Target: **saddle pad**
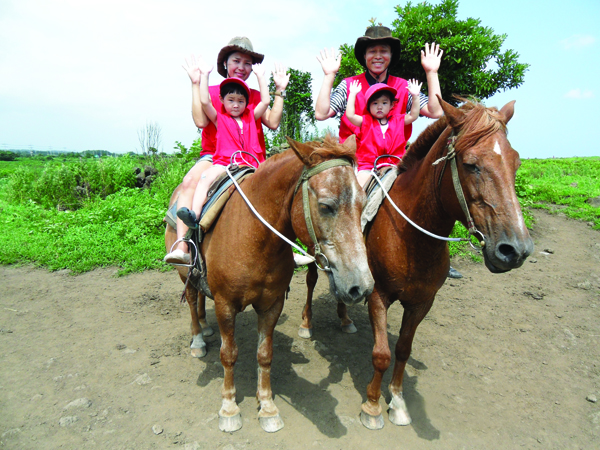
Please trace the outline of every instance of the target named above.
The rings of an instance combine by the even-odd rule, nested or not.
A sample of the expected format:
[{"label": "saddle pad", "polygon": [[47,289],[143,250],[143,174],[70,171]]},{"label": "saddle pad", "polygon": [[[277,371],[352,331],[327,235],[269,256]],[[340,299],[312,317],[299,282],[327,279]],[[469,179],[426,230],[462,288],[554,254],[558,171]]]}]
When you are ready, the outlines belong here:
[{"label": "saddle pad", "polygon": [[[213,183],[209,189],[207,199],[202,209],[200,224],[202,230],[206,232],[212,225],[229,198],[235,187],[227,174],[223,172]],[[235,166],[229,169],[238,184],[254,172],[255,168],[247,166]],[[165,221],[176,230],[176,213],[178,208],[177,201],[168,210],[165,217]]]},{"label": "saddle pad", "polygon": [[[385,197],[384,192],[380,184],[372,177],[366,185],[367,202],[361,216],[361,228],[363,233],[367,224],[372,221]],[[398,171],[396,167],[387,167],[382,169],[378,175],[386,192],[388,192],[396,179],[398,175]]]}]

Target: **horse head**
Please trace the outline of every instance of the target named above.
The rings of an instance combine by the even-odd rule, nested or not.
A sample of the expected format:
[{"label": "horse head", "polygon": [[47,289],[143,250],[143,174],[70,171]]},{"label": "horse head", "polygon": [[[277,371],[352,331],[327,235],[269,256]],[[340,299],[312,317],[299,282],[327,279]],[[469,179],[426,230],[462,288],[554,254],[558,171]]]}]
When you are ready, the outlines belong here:
[{"label": "horse head", "polygon": [[[468,101],[458,109],[444,101],[441,102],[450,129],[442,134],[449,151],[454,147],[457,173],[464,195],[465,202],[472,217],[472,224],[467,223],[469,215],[460,210],[460,193],[458,192],[452,203],[463,223],[467,228],[476,229],[483,235],[483,246],[482,251],[486,265],[491,272],[498,273],[520,267],[533,250],[533,242],[525,225],[520,205],[515,192],[515,176],[520,164],[519,154],[511,146],[507,138],[506,125],[514,114],[514,101],[508,103],[499,111],[495,108],[487,108],[480,104]],[[445,186],[445,193],[455,191],[451,186]],[[447,184],[451,183],[447,176],[443,178]]]},{"label": "horse head", "polygon": [[[351,164],[332,166],[311,176],[306,181],[306,199],[298,185],[292,208],[292,226],[297,237],[308,247],[314,250],[318,266],[325,269],[329,279],[331,292],[337,299],[347,304],[355,304],[371,293],[374,283],[368,264],[365,245],[361,229],[360,218],[366,197],[364,192],[358,183],[354,172],[356,144],[353,136],[343,144],[339,144],[328,136],[323,142],[300,143],[288,138],[290,146],[304,165],[306,174],[329,161],[343,159]],[[312,238],[310,229],[311,224],[314,230]]]}]

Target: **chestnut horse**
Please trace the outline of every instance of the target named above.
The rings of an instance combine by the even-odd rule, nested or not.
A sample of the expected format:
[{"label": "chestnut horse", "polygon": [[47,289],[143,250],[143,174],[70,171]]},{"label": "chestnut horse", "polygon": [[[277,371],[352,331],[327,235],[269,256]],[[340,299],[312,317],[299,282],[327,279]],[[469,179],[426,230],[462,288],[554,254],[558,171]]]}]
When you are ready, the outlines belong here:
[{"label": "chestnut horse", "polygon": [[[341,145],[327,138],[324,143],[299,143],[289,140],[292,149],[268,159],[240,187],[254,207],[270,225],[289,239],[299,238],[305,245],[314,245],[306,222],[312,223],[315,237],[321,249],[319,261],[326,269],[332,292],[336,298],[348,304],[355,304],[372,292],[374,282],[369,270],[360,221],[365,196],[355,177],[352,161],[356,147],[354,140]],[[283,428],[283,423],[272,397],[270,373],[273,350],[273,331],[282,310],[286,293],[294,271],[294,264],[291,247],[258,220],[237,190],[228,201],[215,225],[205,236],[201,246],[207,269],[207,280],[215,305],[215,311],[221,335],[220,357],[224,370],[219,426],[222,431],[231,432],[241,428],[242,422],[236,399],[233,371],[238,352],[234,337],[236,315],[251,304],[258,316],[258,381],[257,398],[260,404],[259,421],[265,431],[273,432]],[[198,290],[188,284],[186,295],[192,314],[194,330],[198,316]],[[167,226],[166,237],[167,250],[176,238],[174,230]],[[305,171],[316,167],[323,163],[328,168],[308,178]],[[312,221],[307,216],[302,203],[307,201]],[[187,268],[178,267],[181,278],[185,280]],[[301,181],[306,181],[308,188],[299,188]],[[328,164],[333,160],[341,160],[344,164]]]},{"label": "chestnut horse", "polygon": [[[519,156],[507,140],[506,127],[514,112],[514,101],[499,110],[468,101],[458,109],[442,101],[445,115],[426,129],[409,148],[400,165],[401,172],[389,192],[389,197],[412,221],[438,236],[448,237],[458,219],[484,243],[482,251],[487,268],[495,274],[520,267],[533,250],[533,243],[526,228],[515,191],[515,175],[520,163]],[[374,338],[372,357],[374,375],[367,388],[367,401],[362,405],[361,422],[369,429],[381,429],[384,424],[380,402],[382,377],[392,361],[387,332],[387,315],[389,307],[398,299],[404,309],[399,337],[395,349],[396,360],[390,385],[389,420],[396,425],[408,425],[411,421],[402,393],[404,370],[410,354],[416,329],[431,308],[436,294],[446,279],[449,267],[449,250],[445,241],[428,236],[407,222],[386,198],[375,218],[366,231],[366,241],[369,264],[376,283],[373,292],[368,298],[368,310]],[[309,267],[309,300],[317,277],[316,269]],[[303,328],[310,328],[310,303],[306,303]],[[458,195],[454,185],[451,164],[456,163],[457,183],[462,187]],[[338,306],[338,316],[347,318],[345,305]],[[468,213],[461,208],[461,195]]]}]

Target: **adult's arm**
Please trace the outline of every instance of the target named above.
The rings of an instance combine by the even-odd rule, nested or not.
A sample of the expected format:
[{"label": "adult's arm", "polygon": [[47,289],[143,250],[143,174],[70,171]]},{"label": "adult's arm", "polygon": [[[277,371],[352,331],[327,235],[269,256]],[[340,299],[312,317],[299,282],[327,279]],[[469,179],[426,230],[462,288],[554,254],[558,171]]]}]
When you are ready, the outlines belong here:
[{"label": "adult's arm", "polygon": [[421,63],[426,74],[428,89],[428,95],[429,99],[427,104],[420,110],[420,114],[432,118],[439,118],[444,114],[437,96],[439,95],[441,99],[441,90],[438,76],[438,72],[440,65],[443,52],[436,43],[429,44],[425,43],[425,51],[421,50]]},{"label": "adult's arm", "polygon": [[192,114],[195,125],[199,128],[204,128],[209,124],[209,120],[203,112],[200,97],[200,71],[198,65],[198,60],[202,58],[199,56],[191,55],[185,59],[185,64],[182,66],[190,78],[192,86]]},{"label": "adult's arm", "polygon": [[317,56],[317,59],[321,64],[324,74],[323,82],[318,95],[315,106],[315,118],[321,121],[332,117],[337,113],[330,107],[330,97],[336,75],[339,70],[341,61],[341,54],[336,55],[335,49],[331,48],[331,50],[325,49],[321,51],[320,56]]},{"label": "adult's arm", "polygon": [[[281,95],[275,95],[272,108],[268,108],[261,118],[263,124],[272,130],[276,130],[280,123],[283,111],[284,99]],[[290,74],[286,73],[287,69],[280,64],[276,64],[273,73],[273,79],[276,91],[274,92],[281,94],[286,88],[289,82]]]}]

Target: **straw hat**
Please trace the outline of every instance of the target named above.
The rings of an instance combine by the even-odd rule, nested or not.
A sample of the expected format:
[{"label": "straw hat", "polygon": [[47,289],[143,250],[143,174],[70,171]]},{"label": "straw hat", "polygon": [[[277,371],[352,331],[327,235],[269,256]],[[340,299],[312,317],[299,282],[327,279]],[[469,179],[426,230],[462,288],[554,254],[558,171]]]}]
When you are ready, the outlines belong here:
[{"label": "straw hat", "polygon": [[228,55],[233,52],[241,52],[250,55],[253,60],[253,64],[261,63],[264,59],[264,55],[256,52],[254,52],[251,41],[246,37],[234,37],[229,41],[228,45],[222,48],[219,53],[217,59],[217,70],[219,74],[226,78],[228,75],[225,67],[223,63]]},{"label": "straw hat", "polygon": [[398,55],[400,48],[400,42],[398,38],[393,37],[389,28],[382,26],[373,26],[366,29],[364,36],[358,38],[354,47],[354,53],[357,60],[362,66],[366,68],[365,55],[366,49],[372,46],[385,44],[390,46],[392,54],[390,66],[393,63],[394,57]]}]

